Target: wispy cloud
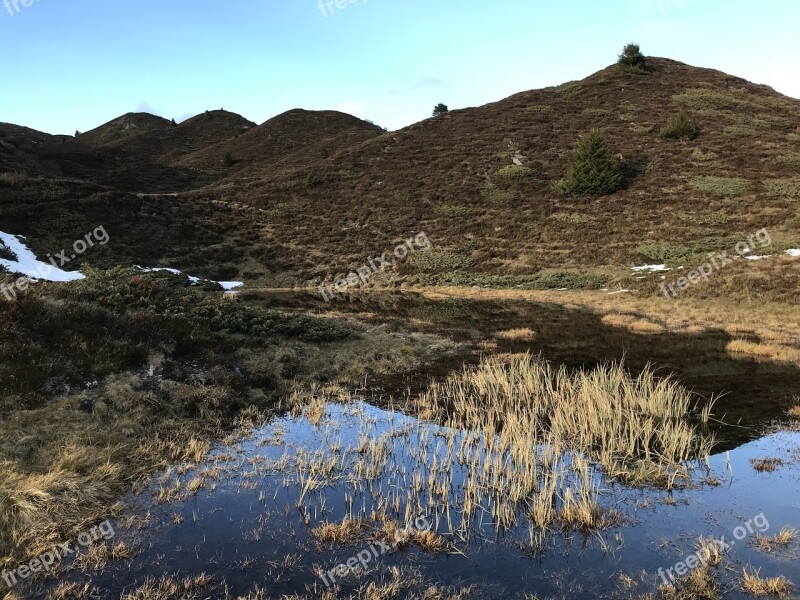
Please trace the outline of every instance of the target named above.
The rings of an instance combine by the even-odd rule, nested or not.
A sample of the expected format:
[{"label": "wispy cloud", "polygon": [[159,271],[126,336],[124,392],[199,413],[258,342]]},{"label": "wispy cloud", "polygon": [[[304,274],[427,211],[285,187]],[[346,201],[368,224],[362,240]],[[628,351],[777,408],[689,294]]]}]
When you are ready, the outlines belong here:
[{"label": "wispy cloud", "polygon": [[397,88],[389,90],[388,94],[391,96],[399,96],[406,93],[417,91],[421,89],[432,87],[440,87],[445,85],[445,82],[439,78],[426,76],[421,76],[409,85],[402,88]]}]

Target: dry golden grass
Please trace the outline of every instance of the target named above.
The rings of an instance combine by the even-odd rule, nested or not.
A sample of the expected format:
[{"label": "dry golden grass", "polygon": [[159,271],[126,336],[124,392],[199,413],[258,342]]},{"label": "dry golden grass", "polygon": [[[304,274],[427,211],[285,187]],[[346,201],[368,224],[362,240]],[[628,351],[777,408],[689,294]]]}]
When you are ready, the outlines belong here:
[{"label": "dry golden grass", "polygon": [[800,419],[800,404],[797,405],[792,407],[788,410],[788,415],[795,419]]},{"label": "dry golden grass", "polygon": [[[48,600],[87,600],[99,597],[102,592],[88,583],[82,585],[72,582],[58,584],[47,596]],[[4,600],[13,600],[5,596]]]},{"label": "dry golden grass", "polygon": [[700,566],[692,571],[687,575],[673,583],[664,585],[658,589],[663,600],[716,600],[721,597],[720,591],[715,581],[711,570],[706,566]]},{"label": "dry golden grass", "polygon": [[701,536],[695,546],[695,547],[699,554],[704,559],[704,563],[710,567],[716,567],[721,563],[723,555],[723,550],[720,544],[714,538],[705,538]]},{"label": "dry golden grass", "polygon": [[755,547],[761,551],[767,553],[771,553],[779,549],[784,549],[797,542],[798,536],[797,530],[789,527],[784,527],[778,533],[773,536],[766,536],[760,533],[757,533],[751,543]]},{"label": "dry golden grass", "polygon": [[197,600],[202,597],[207,597],[204,591],[215,583],[212,578],[205,574],[201,574],[196,576],[180,579],[163,576],[159,579],[149,578],[140,586],[129,592],[123,593],[120,600]]},{"label": "dry golden grass", "polygon": [[369,524],[366,520],[346,517],[341,523],[324,523],[311,530],[312,536],[319,541],[344,545],[352,545],[364,539],[365,532],[369,528]]},{"label": "dry golden grass", "polygon": [[529,341],[535,339],[536,334],[531,328],[515,328],[517,329],[504,330],[495,334],[498,339],[516,341]]},{"label": "dry golden grass", "polygon": [[633,315],[621,314],[610,314],[603,317],[601,322],[615,327],[624,328],[634,333],[650,334],[666,332],[665,326],[650,320]]},{"label": "dry golden grass", "polygon": [[759,472],[774,472],[780,467],[784,465],[783,459],[777,458],[764,458],[760,459],[750,459],[750,462],[754,469]]},{"label": "dry golden grass", "polygon": [[755,569],[751,575],[746,568],[743,571],[743,586],[746,591],[753,595],[758,597],[774,595],[785,597],[790,594],[793,588],[793,584],[787,578],[782,576],[770,578],[760,578],[760,569]]},{"label": "dry golden grass", "polygon": [[730,341],[725,348],[729,354],[742,354],[759,357],[775,361],[794,363],[800,362],[800,349],[779,344],[774,344],[756,343],[745,340],[739,339]]}]

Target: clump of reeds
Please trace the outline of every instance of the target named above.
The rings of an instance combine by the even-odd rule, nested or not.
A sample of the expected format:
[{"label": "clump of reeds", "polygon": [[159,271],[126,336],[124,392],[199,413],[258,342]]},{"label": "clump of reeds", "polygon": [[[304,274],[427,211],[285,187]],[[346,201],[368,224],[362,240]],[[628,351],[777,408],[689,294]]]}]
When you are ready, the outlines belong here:
[{"label": "clump of reeds", "polygon": [[775,595],[785,597],[792,591],[793,585],[790,580],[782,576],[770,578],[764,578],[760,577],[760,570],[756,569],[751,575],[746,568],[743,571],[743,586],[746,591],[755,596],[766,596]]}]

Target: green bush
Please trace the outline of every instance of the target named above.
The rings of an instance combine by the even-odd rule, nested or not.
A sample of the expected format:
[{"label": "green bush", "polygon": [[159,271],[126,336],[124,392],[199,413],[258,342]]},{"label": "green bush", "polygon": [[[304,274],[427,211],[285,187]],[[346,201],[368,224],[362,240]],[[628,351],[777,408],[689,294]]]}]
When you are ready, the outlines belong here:
[{"label": "green bush", "polygon": [[672,119],[660,132],[661,137],[675,139],[685,138],[692,140],[696,138],[700,130],[685,113],[682,112]]},{"label": "green bush", "polygon": [[533,176],[533,170],[528,167],[517,165],[508,165],[498,170],[495,174],[498,177],[507,179],[518,180]]},{"label": "green bush", "polygon": [[599,131],[593,130],[580,139],[579,143],[574,155],[572,164],[565,177],[555,184],[556,190],[568,195],[591,195],[600,196],[614,193],[623,187],[623,176],[614,160],[605,140]]},{"label": "green bush", "polygon": [[471,210],[467,207],[459,205],[445,205],[441,205],[434,207],[434,213],[439,216],[451,218],[462,218],[468,216]]},{"label": "green bush", "polygon": [[450,272],[462,270],[470,268],[474,265],[474,260],[468,256],[456,253],[440,251],[427,251],[429,252],[415,254],[410,256],[406,264],[409,269],[415,272],[422,273],[433,273]]},{"label": "green bush", "polygon": [[661,264],[681,259],[694,254],[696,250],[693,248],[682,246],[673,246],[665,244],[653,243],[639,246],[636,250],[641,256],[650,261]]},{"label": "green bush", "polygon": [[577,213],[573,213],[559,212],[560,213],[555,213],[550,217],[556,220],[567,223],[578,225],[583,225],[589,223],[591,219],[583,215]]},{"label": "green bush", "polygon": [[432,113],[433,117],[436,117],[446,113],[450,111],[449,110],[448,106],[442,103],[438,103],[440,104],[436,105]]},{"label": "green bush", "polygon": [[744,193],[749,189],[750,185],[748,180],[740,178],[730,178],[706,176],[707,177],[698,177],[689,182],[690,186],[700,191],[720,196],[733,197],[738,196]]},{"label": "green bush", "polygon": [[647,70],[646,58],[642,53],[638,44],[630,43],[623,48],[623,53],[619,55],[618,64],[625,68],[643,72]]},{"label": "green bush", "polygon": [[504,190],[493,184],[487,183],[480,189],[481,196],[486,200],[492,203],[500,204],[504,204],[514,200],[515,196],[514,192],[508,190]]},{"label": "green bush", "polygon": [[312,189],[321,186],[326,182],[315,173],[309,173],[305,181],[306,188]]},{"label": "green bush", "polygon": [[226,152],[224,156],[223,161],[223,165],[228,168],[233,166],[234,164],[234,160],[230,152]]}]

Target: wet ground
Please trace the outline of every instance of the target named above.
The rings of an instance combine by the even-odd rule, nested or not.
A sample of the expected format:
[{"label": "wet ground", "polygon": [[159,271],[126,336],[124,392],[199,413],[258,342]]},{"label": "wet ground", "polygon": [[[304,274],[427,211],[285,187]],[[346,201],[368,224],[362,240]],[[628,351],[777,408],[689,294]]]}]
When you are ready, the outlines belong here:
[{"label": "wet ground", "polygon": [[[402,567],[407,585],[396,597],[401,598],[434,584],[453,590],[471,586],[476,598],[638,598],[654,592],[664,580],[660,575],[691,554],[699,536],[726,539],[731,546],[716,572],[724,598],[751,598],[741,590],[742,569],[751,565],[761,569],[761,577],[784,575],[800,584],[796,542],[768,554],[751,546],[756,534],[772,535],[785,527],[800,528],[800,434],[786,430],[764,436],[765,424],[782,417],[793,395],[800,393],[800,374],[795,367],[730,357],[724,348],[731,338],[721,332],[687,335],[633,333],[603,323],[599,316],[552,305],[463,301],[432,302],[416,296],[380,295],[327,304],[312,295],[243,295],[247,301],[291,310],[352,312],[368,322],[391,323],[445,335],[466,344],[461,356],[388,381],[371,381],[367,388],[381,387],[382,393],[357,392],[349,403],[328,402],[319,414],[277,414],[245,440],[216,447],[206,464],[165,473],[130,503],[149,526],[140,531],[120,531],[119,538],[138,547],[132,560],[109,564],[101,573],[71,573],[68,579],[95,584],[109,598],[116,598],[152,577],[210,574],[214,583],[198,597],[246,596],[259,585],[270,599],[295,594],[316,599],[328,589],[321,575],[376,544],[365,538],[347,546],[316,541],[312,531],[321,524],[379,511],[405,523],[422,517],[450,542],[446,552],[431,553],[412,543],[372,557],[364,569],[339,579],[338,597],[360,596],[366,583],[388,581],[390,566]],[[697,462],[692,486],[672,491],[621,486],[596,474],[602,509],[619,513],[619,520],[604,531],[587,533],[555,527],[547,532],[532,530],[521,509],[518,524],[506,529],[492,522],[490,506],[481,507],[467,523],[457,504],[436,508],[430,488],[409,502],[413,472],[427,473],[448,439],[460,440],[471,432],[452,432],[388,406],[445,373],[491,353],[529,351],[575,368],[623,359],[632,372],[651,362],[705,396],[720,395],[714,414],[726,424],[716,426],[721,445],[707,463]],[[465,481],[464,464],[447,465],[454,498]],[[782,461],[774,472],[758,472],[751,461],[773,457]],[[497,332],[526,328],[534,332],[528,340],[497,338]],[[155,501],[170,489],[177,499]]]}]

